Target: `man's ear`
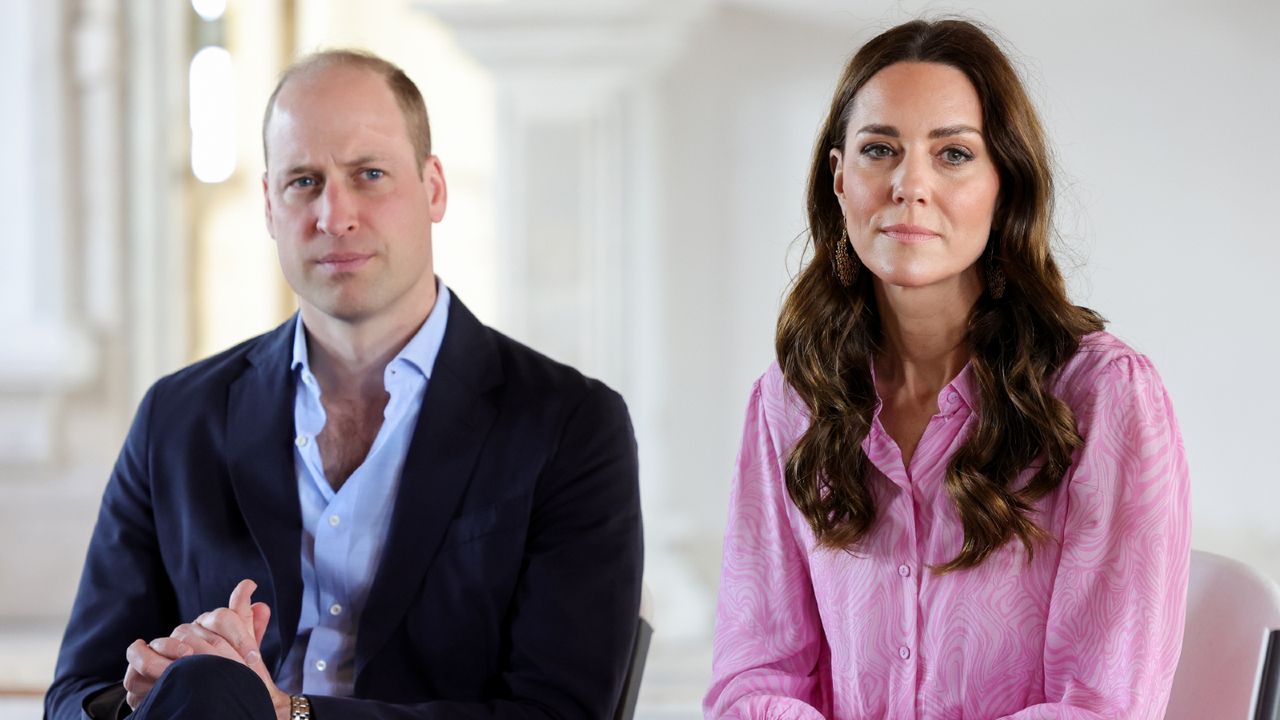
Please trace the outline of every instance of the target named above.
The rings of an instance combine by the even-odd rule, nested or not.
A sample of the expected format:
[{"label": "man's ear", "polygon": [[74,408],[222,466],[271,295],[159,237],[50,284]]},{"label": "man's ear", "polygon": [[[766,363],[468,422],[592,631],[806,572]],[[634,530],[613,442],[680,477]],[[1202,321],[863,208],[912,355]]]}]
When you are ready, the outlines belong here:
[{"label": "man's ear", "polygon": [[427,184],[429,209],[432,222],[437,223],[443,219],[447,204],[447,186],[444,175],[442,165],[438,157],[431,154],[423,163],[422,172],[423,182]]},{"label": "man's ear", "polygon": [[272,215],[272,205],[267,176],[265,170],[262,176],[262,183],[264,202],[264,219],[269,234],[274,240],[275,236]]}]

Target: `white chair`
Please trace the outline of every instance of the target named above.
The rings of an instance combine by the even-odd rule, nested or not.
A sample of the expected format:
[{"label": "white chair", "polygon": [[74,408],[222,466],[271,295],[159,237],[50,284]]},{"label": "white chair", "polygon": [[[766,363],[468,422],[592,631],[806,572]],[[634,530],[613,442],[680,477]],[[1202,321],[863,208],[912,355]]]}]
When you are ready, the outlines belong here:
[{"label": "white chair", "polygon": [[1256,570],[1238,561],[1203,551],[1192,551],[1187,614],[1181,657],[1174,679],[1166,720],[1275,720],[1280,717],[1280,640],[1272,639],[1280,636],[1280,586]]}]

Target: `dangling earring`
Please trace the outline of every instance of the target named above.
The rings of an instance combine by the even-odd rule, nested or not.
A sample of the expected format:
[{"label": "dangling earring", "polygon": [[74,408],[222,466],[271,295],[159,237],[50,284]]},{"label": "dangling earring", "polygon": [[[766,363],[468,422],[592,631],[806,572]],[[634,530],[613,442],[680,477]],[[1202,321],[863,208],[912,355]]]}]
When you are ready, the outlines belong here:
[{"label": "dangling earring", "polygon": [[850,252],[851,246],[847,231],[847,227],[842,217],[841,226],[841,236],[836,245],[834,256],[834,267],[836,278],[843,287],[850,287],[856,278],[859,269],[856,257]]},{"label": "dangling earring", "polygon": [[990,253],[986,259],[985,266],[985,273],[988,291],[992,299],[999,300],[1004,296],[1006,288],[1006,277],[998,262],[995,258],[994,253]]}]

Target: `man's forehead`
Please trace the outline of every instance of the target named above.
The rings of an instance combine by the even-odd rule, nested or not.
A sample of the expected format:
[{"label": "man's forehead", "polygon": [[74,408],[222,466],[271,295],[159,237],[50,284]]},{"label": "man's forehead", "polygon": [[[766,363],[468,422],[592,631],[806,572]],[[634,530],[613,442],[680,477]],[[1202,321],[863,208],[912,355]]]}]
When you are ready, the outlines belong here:
[{"label": "man's forehead", "polygon": [[[403,115],[390,90],[379,75],[358,69],[334,68],[308,72],[309,77],[292,79],[281,89],[267,125],[268,150],[273,166],[278,162],[301,162],[321,154],[329,161],[339,158],[351,160],[360,157],[412,151]],[[336,70],[352,70],[366,78],[335,75]]]},{"label": "man's forehead", "polygon": [[327,165],[350,166],[362,165],[371,162],[388,163],[413,159],[413,149],[406,136],[395,128],[379,127],[357,123],[353,123],[338,127],[323,127],[283,112],[278,123],[273,120],[269,136],[269,164],[273,171],[285,171],[290,167]]},{"label": "man's forehead", "polygon": [[331,65],[325,67],[305,69],[286,79],[277,94],[272,111],[273,117],[285,108],[295,113],[313,111],[334,112],[356,109],[360,106],[379,105],[398,109],[398,104],[389,85],[382,76],[366,68]]}]

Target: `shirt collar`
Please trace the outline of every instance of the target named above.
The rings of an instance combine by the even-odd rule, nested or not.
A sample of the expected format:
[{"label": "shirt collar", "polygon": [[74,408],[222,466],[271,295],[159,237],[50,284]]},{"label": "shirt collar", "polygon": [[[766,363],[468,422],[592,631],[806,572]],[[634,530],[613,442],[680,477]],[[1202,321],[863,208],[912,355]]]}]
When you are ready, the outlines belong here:
[{"label": "shirt collar", "polygon": [[[972,361],[968,361],[951,381],[940,390],[937,400],[940,412],[947,413],[954,410],[947,401],[948,395],[954,391],[970,410],[977,407],[975,400],[977,395],[972,372]],[[876,392],[876,403],[872,417],[878,417],[883,404],[878,392],[878,388],[875,383],[875,365],[874,360],[870,363],[873,388]]]},{"label": "shirt collar", "polygon": [[944,398],[950,390],[956,392],[962,401],[971,409],[976,408],[976,397],[977,391],[974,383],[972,369],[972,361],[966,363],[957,375],[942,391],[939,396],[940,408]]},{"label": "shirt collar", "polygon": [[[418,369],[425,377],[429,379],[441,346],[446,328],[451,295],[448,287],[437,278],[437,299],[424,323],[404,347],[392,360],[389,365],[404,361]],[[302,315],[297,313],[292,350],[291,369],[300,370],[304,378],[310,376],[308,349]]]}]

